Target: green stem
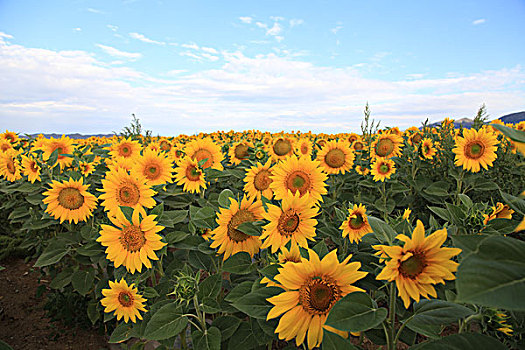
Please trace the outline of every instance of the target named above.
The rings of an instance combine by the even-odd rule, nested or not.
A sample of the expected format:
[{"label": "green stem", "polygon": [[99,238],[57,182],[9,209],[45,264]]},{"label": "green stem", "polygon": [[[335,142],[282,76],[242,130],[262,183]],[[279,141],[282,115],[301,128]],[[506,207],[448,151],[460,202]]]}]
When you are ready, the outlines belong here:
[{"label": "green stem", "polygon": [[184,328],[179,335],[180,335],[181,341],[181,348],[185,350],[189,348],[188,347],[186,340],[186,328]]},{"label": "green stem", "polygon": [[459,196],[460,193],[463,193],[461,192],[462,188],[464,175],[465,173],[463,169],[462,168],[459,179],[457,179],[457,187],[455,199],[455,205],[458,205],[460,201]]},{"label": "green stem", "polygon": [[465,329],[470,321],[483,318],[482,317],[482,314],[473,314],[475,315],[471,315],[464,320],[459,322],[459,328],[458,333],[462,333]]},{"label": "green stem", "polygon": [[155,273],[155,268],[152,268],[151,270],[150,277],[152,285],[152,287],[155,287],[157,284]]},{"label": "green stem", "polygon": [[396,314],[395,307],[395,299],[396,295],[395,290],[395,286],[393,282],[391,282],[390,290],[389,307],[389,314],[390,334],[389,338],[390,340],[389,349],[391,350],[395,350],[396,348],[395,326],[395,312]]},{"label": "green stem", "polygon": [[387,201],[386,194],[386,184],[384,180],[382,183],[382,191],[381,191],[384,207],[383,214],[383,218],[386,223],[387,221],[387,209],[386,205]]}]

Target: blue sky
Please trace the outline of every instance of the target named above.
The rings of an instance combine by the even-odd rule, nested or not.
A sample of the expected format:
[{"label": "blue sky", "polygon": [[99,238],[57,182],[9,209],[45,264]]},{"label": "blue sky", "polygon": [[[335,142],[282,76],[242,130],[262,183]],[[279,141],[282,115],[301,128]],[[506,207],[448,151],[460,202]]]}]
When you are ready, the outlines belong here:
[{"label": "blue sky", "polygon": [[320,132],[358,131],[365,102],[370,102],[373,117],[390,126],[408,127],[429,119],[472,117],[483,102],[493,118],[525,109],[525,35],[522,24],[525,19],[524,1],[264,1],[48,1],[0,0],[0,120],[2,127],[19,132],[102,133],[117,131],[129,123],[131,113],[135,113],[146,127],[156,134],[169,135],[202,131],[259,129],[272,131],[297,130]]}]

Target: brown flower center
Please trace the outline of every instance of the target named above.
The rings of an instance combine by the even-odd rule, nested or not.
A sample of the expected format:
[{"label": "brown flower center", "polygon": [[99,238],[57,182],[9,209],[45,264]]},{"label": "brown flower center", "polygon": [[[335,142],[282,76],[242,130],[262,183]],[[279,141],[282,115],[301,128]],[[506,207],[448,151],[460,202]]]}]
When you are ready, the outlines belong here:
[{"label": "brown flower center", "polygon": [[145,233],[141,229],[141,228],[134,225],[130,225],[132,226],[127,226],[123,228],[121,232],[120,241],[124,249],[130,252],[135,252],[140,250],[144,246],[146,242]]},{"label": "brown flower center", "polygon": [[272,181],[270,178],[271,173],[267,170],[265,169],[260,171],[255,175],[253,184],[254,184],[255,189],[259,191],[263,191],[267,189]]},{"label": "brown flower center", "polygon": [[132,207],[136,205],[140,198],[140,193],[139,189],[135,183],[126,182],[121,184],[120,188],[117,191],[117,198],[120,204],[124,206],[128,206]]},{"label": "brown flower center", "polygon": [[84,202],[84,198],[78,189],[69,187],[61,190],[58,196],[58,201],[62,207],[66,208],[70,210],[74,210],[80,208]]},{"label": "brown flower center", "polygon": [[382,164],[378,167],[378,169],[380,174],[384,175],[388,173],[390,169],[389,165],[384,163]]},{"label": "brown flower center", "polygon": [[248,146],[244,144],[239,144],[241,145],[237,145],[234,151],[235,157],[240,160],[242,160],[247,159],[249,155],[248,152],[249,147]]},{"label": "brown flower center", "polygon": [[385,157],[389,155],[393,152],[394,148],[394,143],[391,139],[387,138],[385,138],[378,141],[375,148],[376,152],[377,155],[381,157]]},{"label": "brown flower center", "polygon": [[34,160],[30,162],[29,167],[32,172],[37,173],[40,169],[41,168],[37,165],[36,160],[35,162]]},{"label": "brown flower center", "polygon": [[131,148],[129,144],[125,143],[125,144],[120,145],[119,150],[118,148],[119,154],[120,156],[125,157],[130,157],[131,155]]},{"label": "brown flower center", "polygon": [[7,169],[11,174],[15,174],[16,170],[15,164],[13,159],[12,158],[8,158],[7,160],[7,164],[6,165]]},{"label": "brown flower center", "polygon": [[309,154],[308,153],[309,148],[307,144],[303,143],[301,146],[300,150],[303,155]]},{"label": "brown flower center", "polygon": [[417,133],[416,134],[412,136],[412,142],[415,144],[419,144],[421,142],[422,138],[421,134]]},{"label": "brown flower center", "polygon": [[147,165],[144,169],[143,174],[147,179],[151,180],[155,180],[160,177],[161,173],[158,164],[149,164],[151,165]]},{"label": "brown flower center", "polygon": [[360,214],[355,214],[355,217],[354,217],[349,220],[349,224],[350,228],[356,230],[362,228],[365,224],[365,222],[363,216]]},{"label": "brown flower center", "polygon": [[349,142],[352,143],[356,141],[357,139],[357,138],[355,135],[351,135],[348,139]]},{"label": "brown flower center", "polygon": [[483,156],[485,149],[485,148],[484,144],[478,141],[472,141],[467,144],[464,149],[465,156],[470,159],[477,159]]},{"label": "brown flower center", "polygon": [[125,307],[129,307],[134,304],[133,303],[134,299],[132,294],[128,292],[120,292],[118,296],[118,300],[121,305]]},{"label": "brown flower center", "polygon": [[310,177],[302,171],[298,170],[293,172],[287,177],[286,182],[287,187],[294,195],[298,191],[300,192],[301,196],[305,194],[311,187]]},{"label": "brown flower center", "polygon": [[7,143],[1,145],[1,150],[4,152],[11,148],[11,145]]},{"label": "brown flower center", "polygon": [[202,166],[202,168],[207,168],[213,165],[213,156],[209,150],[205,149],[199,149],[193,154],[192,158],[197,160],[199,162],[204,159],[207,159],[205,163]]},{"label": "brown flower center", "polygon": [[167,151],[171,150],[171,146],[172,147],[170,143],[166,141],[163,140],[162,142],[161,140],[160,147],[163,151]]},{"label": "brown flower center", "polygon": [[324,159],[326,164],[330,167],[333,168],[339,168],[345,164],[345,153],[341,150],[336,148],[331,150],[326,154]]},{"label": "brown flower center", "polygon": [[299,289],[299,302],[305,311],[311,315],[315,314],[320,315],[328,314],[328,313],[336,302],[341,298],[341,289],[333,282],[330,279],[321,277],[314,277],[305,284]]},{"label": "brown flower center", "polygon": [[291,152],[292,148],[292,146],[289,140],[285,139],[279,139],[274,143],[273,148],[273,150],[277,156],[282,156],[286,155]]},{"label": "brown flower center", "polygon": [[288,236],[293,235],[296,231],[300,223],[300,218],[296,212],[292,209],[288,209],[285,213],[284,211],[279,218],[277,227],[279,232],[282,236]]},{"label": "brown flower center", "polygon": [[199,181],[202,173],[201,172],[199,169],[192,165],[191,165],[187,167],[185,171],[186,178],[191,181]]},{"label": "brown flower center", "polygon": [[419,275],[423,271],[426,266],[425,260],[425,256],[421,253],[417,252],[412,252],[413,255],[409,258],[401,263],[399,269],[400,273],[405,277],[413,279]]},{"label": "brown flower center", "polygon": [[365,147],[364,146],[362,142],[356,142],[354,145],[354,149],[357,150],[361,150]]},{"label": "brown flower center", "polygon": [[246,240],[251,237],[236,229],[241,224],[247,222],[251,222],[255,220],[254,215],[249,211],[245,209],[241,209],[235,214],[233,216],[228,224],[227,229],[227,234],[230,239],[236,243],[241,242]]}]

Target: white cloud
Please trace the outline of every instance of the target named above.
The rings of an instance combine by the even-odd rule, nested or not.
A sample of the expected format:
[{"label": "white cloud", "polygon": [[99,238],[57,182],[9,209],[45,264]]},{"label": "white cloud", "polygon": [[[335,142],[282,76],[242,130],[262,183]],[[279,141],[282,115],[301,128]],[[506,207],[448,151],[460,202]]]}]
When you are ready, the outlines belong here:
[{"label": "white cloud", "polygon": [[167,43],[150,39],[144,36],[143,34],[132,32],[133,33],[129,33],[129,36],[134,39],[147,43],[159,45],[164,45]]},{"label": "white cloud", "polygon": [[199,46],[197,44],[193,43],[189,44],[182,44],[179,46],[186,48],[192,49],[195,50],[199,50]]},{"label": "white cloud", "polygon": [[276,36],[281,33],[282,29],[281,25],[278,23],[274,23],[274,25],[270,28],[267,30],[266,35]]},{"label": "white cloud", "polygon": [[282,21],[286,18],[279,16],[270,16],[270,18],[271,20],[276,22],[281,21]]},{"label": "white cloud", "polygon": [[213,54],[217,54],[219,52],[215,49],[210,47],[202,47],[201,50],[205,52]]},{"label": "white cloud", "polygon": [[119,27],[117,26],[108,24],[107,27],[108,28],[113,31],[115,32],[117,31]]},{"label": "white cloud", "polygon": [[304,20],[302,19],[292,19],[289,21],[290,27],[294,27],[300,25],[304,23]]},{"label": "white cloud", "polygon": [[138,53],[134,53],[122,51],[112,47],[100,44],[96,44],[94,45],[98,47],[101,49],[107,54],[114,57],[125,58],[131,60],[135,60],[142,57],[142,54]]},{"label": "white cloud", "polygon": [[482,18],[483,19],[478,19],[473,21],[472,23],[473,25],[477,25],[482,24],[486,22],[486,19]]},{"label": "white cloud", "polygon": [[106,13],[102,11],[97,9],[91,8],[89,8],[85,9],[89,12],[97,14],[104,14]]},{"label": "white cloud", "polygon": [[331,29],[330,29],[333,34],[337,34],[343,27],[342,25],[339,25],[335,27]]},{"label": "white cloud", "polygon": [[79,27],[75,28],[72,29],[77,32],[79,32],[83,30]]},{"label": "white cloud", "polygon": [[241,20],[241,22],[248,24],[250,24],[252,22],[253,18],[248,16],[244,17],[239,17],[239,20]]}]

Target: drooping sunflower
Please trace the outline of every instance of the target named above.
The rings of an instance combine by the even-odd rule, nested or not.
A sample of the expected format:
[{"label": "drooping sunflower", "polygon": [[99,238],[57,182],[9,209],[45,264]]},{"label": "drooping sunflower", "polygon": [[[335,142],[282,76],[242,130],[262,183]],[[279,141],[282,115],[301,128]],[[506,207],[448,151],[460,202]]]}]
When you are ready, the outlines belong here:
[{"label": "drooping sunflower", "polygon": [[484,221],[483,221],[485,225],[491,220],[496,219],[512,219],[512,214],[515,212],[507,205],[505,205],[499,202],[495,205],[497,206],[492,207],[492,211],[489,215],[485,214],[483,215],[484,219]]},{"label": "drooping sunflower", "polygon": [[46,212],[56,219],[60,219],[60,223],[66,220],[70,223],[72,222],[77,223],[80,221],[86,221],[96,207],[96,197],[87,191],[90,185],[84,185],[82,178],[76,181],[71,178],[67,181],[60,182],[56,181],[52,181],[50,189],[43,193],[44,196],[43,203],[47,205]]},{"label": "drooping sunflower", "polygon": [[146,183],[151,186],[165,184],[171,182],[174,170],[170,159],[163,153],[147,148],[143,150],[142,155],[135,158],[135,163],[131,172],[136,176],[141,175],[146,178]]},{"label": "drooping sunflower", "polygon": [[290,194],[282,200],[281,207],[270,204],[268,206],[267,212],[263,213],[263,218],[270,222],[263,227],[263,232],[260,237],[263,241],[261,248],[266,248],[271,247],[271,252],[274,253],[290,241],[292,241],[292,245],[297,244],[301,247],[308,248],[308,239],[313,241],[316,234],[315,228],[317,221],[314,217],[318,214],[319,210],[310,200],[307,196],[300,196],[299,191],[292,195]]},{"label": "drooping sunflower", "polygon": [[431,159],[435,156],[437,151],[433,144],[432,140],[428,138],[423,138],[420,143],[421,145],[421,150],[423,157],[427,159]]},{"label": "drooping sunflower", "polygon": [[256,201],[243,197],[240,203],[230,197],[230,207],[227,209],[221,208],[216,220],[219,226],[212,231],[213,241],[210,246],[212,248],[218,248],[218,254],[223,254],[223,260],[239,252],[247,252],[252,256],[258,252],[262,243],[260,237],[247,235],[236,228],[242,223],[259,221],[262,217],[264,210],[260,201]]},{"label": "drooping sunflower", "polygon": [[247,141],[243,140],[235,143],[229,148],[229,152],[228,152],[231,164],[236,165],[241,163],[241,161],[249,158],[249,148],[253,148],[254,146],[252,142]]},{"label": "drooping sunflower", "polygon": [[100,237],[96,240],[106,247],[107,259],[113,262],[116,268],[123,264],[129,272],[134,273],[136,271],[141,272],[143,264],[147,269],[152,267],[150,260],[159,260],[155,252],[167,244],[161,241],[162,237],[156,233],[165,228],[157,225],[155,219],[157,215],[139,215],[139,210],[133,210],[131,223],[120,210],[115,217],[108,216],[110,220],[116,227],[109,225],[101,225]]},{"label": "drooping sunflower", "polygon": [[205,163],[201,167],[205,169],[209,167],[218,170],[223,170],[223,167],[221,163],[223,161],[224,157],[220,146],[213,142],[213,140],[209,138],[199,138],[187,144],[184,151],[187,156],[200,162],[202,160],[206,159]]},{"label": "drooping sunflower", "polygon": [[383,133],[378,136],[371,144],[371,158],[377,157],[387,159],[392,157],[401,156],[401,148],[403,145],[403,138],[395,133]]},{"label": "drooping sunflower", "polygon": [[44,141],[42,145],[43,155],[43,160],[47,161],[51,155],[55,150],[58,150],[58,156],[57,163],[52,166],[59,164],[62,169],[72,164],[73,158],[61,155],[62,154],[73,154],[75,148],[73,140],[63,135],[60,139],[52,138]]},{"label": "drooping sunflower", "polygon": [[279,338],[288,341],[295,338],[297,347],[307,339],[308,348],[312,349],[322,343],[324,329],[346,336],[347,334],[325,325],[328,313],[338,300],[349,293],[363,290],[351,284],[366,276],[367,272],[358,271],[361,266],[360,262],[349,263],[350,255],[340,263],[334,250],[329,253],[321,260],[315,251],[308,249],[309,259],[302,258],[300,263],[286,263],[283,267],[278,269],[279,273],[275,276],[275,280],[281,284],[286,291],[267,299],[270,303],[274,305],[267,315],[267,320],[282,316],[275,331],[279,334]]},{"label": "drooping sunflower", "polygon": [[343,140],[336,141],[332,140],[326,143],[317,154],[317,159],[320,163],[322,170],[329,174],[343,174],[350,170],[355,160],[355,156],[349,143]]},{"label": "drooping sunflower", "polygon": [[296,142],[295,149],[295,153],[300,157],[305,156],[310,157],[312,153],[313,150],[312,143],[309,139],[305,138],[301,138]]},{"label": "drooping sunflower", "polygon": [[455,153],[455,166],[461,166],[466,170],[473,172],[479,172],[481,166],[485,169],[492,165],[497,156],[496,154],[498,141],[496,135],[490,131],[483,128],[479,130],[471,129],[463,129],[463,137],[457,136],[455,147],[452,151]]},{"label": "drooping sunflower", "polygon": [[202,169],[200,168],[196,159],[192,159],[188,157],[184,157],[178,164],[175,171],[175,180],[178,185],[182,185],[185,192],[200,193],[202,189],[206,189],[207,185],[206,184],[205,175]]},{"label": "drooping sunflower", "polygon": [[385,179],[390,179],[391,175],[395,173],[395,163],[390,159],[376,158],[374,162],[371,167],[371,173],[374,177],[373,178],[374,181],[383,181],[384,183]]},{"label": "drooping sunflower", "polygon": [[126,323],[130,320],[135,323],[137,318],[142,321],[142,317],[139,311],[147,312],[144,305],[147,300],[140,294],[138,292],[137,288],[132,284],[128,286],[127,282],[122,278],[120,282],[109,281],[109,289],[103,289],[101,294],[105,297],[101,299],[101,303],[105,308],[104,312],[109,313],[113,311],[119,321],[122,317]]},{"label": "drooping sunflower", "polygon": [[362,237],[367,234],[373,232],[367,218],[366,211],[366,207],[361,204],[354,204],[353,208],[349,209],[349,215],[339,228],[343,230],[342,235],[344,237],[348,237],[351,243],[359,243]]},{"label": "drooping sunflower", "polygon": [[295,156],[292,156],[287,159],[279,163],[273,167],[272,175],[269,177],[272,181],[270,187],[274,192],[275,199],[281,200],[287,196],[289,191],[293,194],[299,192],[301,196],[305,195],[315,201],[322,201],[322,195],[327,193],[325,181],[328,176],[322,170],[318,161],[303,157],[299,158]]},{"label": "drooping sunflower", "polygon": [[270,177],[272,175],[271,164],[271,160],[269,159],[264,165],[258,162],[256,165],[246,170],[246,175],[244,179],[245,184],[244,187],[244,192],[251,198],[256,198],[260,200],[262,196],[270,200],[272,199],[273,195],[273,190],[269,187],[272,181]]},{"label": "drooping sunflower", "polygon": [[141,214],[145,215],[145,211],[143,207],[150,208],[156,205],[153,196],[156,192],[147,185],[144,177],[131,175],[125,170],[121,168],[117,168],[106,173],[105,179],[101,180],[103,188],[100,191],[104,193],[98,197],[103,200],[102,204],[107,212],[109,210],[109,216],[115,216],[117,212],[121,212],[119,206],[125,206],[140,210]]},{"label": "drooping sunflower", "polygon": [[38,164],[38,163],[33,157],[29,157],[24,155],[22,155],[22,172],[26,177],[27,175],[29,182],[33,183],[36,181],[41,181],[40,175],[41,173],[41,168]]},{"label": "drooping sunflower", "polygon": [[17,157],[19,153],[14,149],[10,149],[0,154],[0,176],[2,176],[9,181],[12,182],[16,181],[22,178],[20,166],[20,163]]},{"label": "drooping sunflower", "polygon": [[273,139],[272,143],[268,149],[272,159],[277,162],[286,158],[293,155],[294,149],[294,143],[292,138],[286,137],[278,137]]},{"label": "drooping sunflower", "polygon": [[395,237],[404,243],[403,247],[397,246],[376,245],[372,247],[381,252],[382,256],[390,260],[386,261],[385,266],[376,279],[380,280],[395,281],[398,293],[404,303],[405,308],[409,307],[411,298],[419,303],[420,296],[427,298],[437,296],[434,285],[440,283],[444,284],[446,280],[455,280],[453,272],[457,271],[458,264],[450,259],[462,251],[458,248],[445,248],[441,246],[447,238],[447,229],[440,229],[425,238],[425,228],[419,219],[411,237],[401,234]]}]

